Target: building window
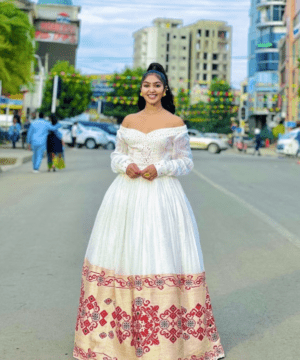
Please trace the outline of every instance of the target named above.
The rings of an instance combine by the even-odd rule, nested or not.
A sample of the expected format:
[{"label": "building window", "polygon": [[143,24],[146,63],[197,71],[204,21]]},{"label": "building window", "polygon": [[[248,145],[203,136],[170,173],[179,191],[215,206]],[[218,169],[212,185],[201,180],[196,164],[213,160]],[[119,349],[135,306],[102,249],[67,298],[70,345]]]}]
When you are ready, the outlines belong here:
[{"label": "building window", "polygon": [[[247,93],[247,86],[245,86],[247,85],[243,86],[243,93]],[[244,105],[247,105],[245,103],[247,102],[244,101]]]},{"label": "building window", "polygon": [[166,72],[168,72],[168,65],[166,65]]},{"label": "building window", "polygon": [[166,51],[169,51],[169,44],[167,44],[166,47]]},{"label": "building window", "polygon": [[196,75],[196,80],[199,80],[200,76],[200,74],[198,72]]},{"label": "building window", "polygon": [[227,59],[227,54],[223,54],[223,60],[226,61]]},{"label": "building window", "polygon": [[205,36],[208,37],[209,37],[209,30],[206,30],[205,32]]},{"label": "building window", "polygon": [[214,79],[218,77],[218,75],[217,74],[213,74],[212,77],[212,79]]},{"label": "building window", "polygon": [[173,38],[176,38],[176,35],[174,35]]},{"label": "building window", "polygon": [[166,58],[166,62],[170,61],[169,60],[169,55],[167,53]]},{"label": "building window", "polygon": [[223,65],[223,71],[227,71],[227,65]]},{"label": "building window", "polygon": [[207,79],[207,74],[203,74],[203,80],[206,81]]},{"label": "building window", "polygon": [[196,70],[199,70],[200,68],[200,63],[198,63],[200,62],[196,63]]},{"label": "building window", "polygon": [[186,60],[186,57],[181,57],[181,60]]},{"label": "building window", "polygon": [[186,47],[184,46],[181,48],[184,50],[186,50]]},{"label": "building window", "polygon": [[196,59],[200,59],[200,52],[197,52]]},{"label": "building window", "polygon": [[206,51],[203,55],[203,59],[206,60],[207,60],[207,55]]},{"label": "building window", "polygon": [[207,70],[207,63],[204,63],[203,66],[203,70]]},{"label": "building window", "polygon": [[218,54],[213,54],[213,60],[217,60],[218,58]]},{"label": "building window", "polygon": [[171,40],[170,39],[170,35],[171,34],[167,33],[167,41]]},{"label": "building window", "polygon": [[285,5],[274,5],[273,8],[273,20],[276,21],[281,21],[283,20],[283,16],[285,8]]},{"label": "building window", "polygon": [[198,29],[197,34],[198,37],[201,37],[201,29]]},{"label": "building window", "polygon": [[181,39],[186,39],[186,36],[181,36]]},{"label": "building window", "polygon": [[216,64],[212,64],[212,70],[218,70],[218,65]]}]

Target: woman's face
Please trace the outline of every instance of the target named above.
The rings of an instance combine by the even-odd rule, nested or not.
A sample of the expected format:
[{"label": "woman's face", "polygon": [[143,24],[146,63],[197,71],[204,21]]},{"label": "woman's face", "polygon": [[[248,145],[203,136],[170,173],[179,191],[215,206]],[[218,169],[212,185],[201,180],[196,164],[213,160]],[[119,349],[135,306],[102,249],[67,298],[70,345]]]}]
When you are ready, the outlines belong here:
[{"label": "woman's face", "polygon": [[159,77],[153,74],[149,74],[144,80],[142,84],[141,90],[142,96],[148,104],[154,105],[159,102],[160,102],[162,97],[163,97],[165,90],[163,82],[159,79]]},{"label": "woman's face", "polygon": [[17,119],[15,118],[13,118],[13,123],[16,124],[17,123]]}]

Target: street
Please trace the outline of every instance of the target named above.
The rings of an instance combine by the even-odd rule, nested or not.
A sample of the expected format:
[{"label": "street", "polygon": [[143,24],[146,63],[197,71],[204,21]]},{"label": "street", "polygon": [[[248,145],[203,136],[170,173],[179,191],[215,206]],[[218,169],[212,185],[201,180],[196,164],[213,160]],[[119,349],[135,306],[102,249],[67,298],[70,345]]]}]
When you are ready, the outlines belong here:
[{"label": "street", "polygon": [[[233,154],[224,152],[216,156],[204,151],[193,150],[194,168],[190,174],[179,178],[192,207],[198,224],[208,286],[217,327],[227,360],[295,360],[299,358],[300,318],[299,308],[300,288],[299,284],[300,272],[300,213],[299,190],[300,166],[295,159],[284,159]],[[110,169],[110,150],[66,149],[66,170],[48,173],[45,157],[38,175],[33,173],[31,161],[0,175],[0,237],[1,241],[0,264],[1,317],[0,348],[0,360],[72,360],[74,332],[80,293],[81,269],[86,248],[99,206],[108,187],[116,176]]]}]

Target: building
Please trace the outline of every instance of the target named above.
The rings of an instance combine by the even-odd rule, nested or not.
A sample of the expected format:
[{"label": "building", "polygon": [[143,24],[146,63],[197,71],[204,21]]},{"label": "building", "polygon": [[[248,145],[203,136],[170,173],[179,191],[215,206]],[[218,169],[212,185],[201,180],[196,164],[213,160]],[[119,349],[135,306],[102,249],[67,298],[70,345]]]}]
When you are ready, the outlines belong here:
[{"label": "building", "polygon": [[134,40],[134,68],[140,67],[147,68],[151,62],[158,62],[163,65],[169,78],[170,86],[173,92],[179,88],[183,88],[189,90],[193,93],[193,87],[201,84],[207,87],[213,78],[217,77],[226,80],[230,83],[231,73],[231,38],[232,28],[225,22],[220,21],[200,20],[193,24],[184,26],[182,20],[172,19],[156,18],[153,22],[154,26],[140,29],[133,34]]},{"label": "building", "polygon": [[300,84],[299,73],[299,68],[298,70],[299,63],[298,59],[300,56],[300,0],[287,0],[286,8],[284,16],[285,24],[287,28],[286,36],[280,40],[279,47],[280,58],[279,73],[280,90],[279,91],[279,106],[282,108],[276,119],[277,123],[284,120],[286,129],[300,126],[300,105],[298,97],[298,92]]},{"label": "building", "polygon": [[278,66],[279,60],[278,42],[286,33],[283,16],[286,4],[286,0],[278,0],[274,1],[264,0],[251,0],[250,19],[250,26],[248,36],[248,101],[247,108],[250,131],[253,131],[255,127],[261,128],[272,123],[276,113],[275,109],[277,105],[277,101],[273,100],[279,89]]},{"label": "building", "polygon": [[53,66],[58,60],[63,61],[68,61],[72,65],[76,66],[76,56],[79,43],[80,25],[80,21],[78,18],[81,8],[78,6],[73,6],[72,0],[39,0],[36,6],[36,17],[34,21],[34,25],[36,30],[35,38],[38,44],[37,53],[42,59],[47,60],[44,63],[46,68],[46,72],[53,67]]}]

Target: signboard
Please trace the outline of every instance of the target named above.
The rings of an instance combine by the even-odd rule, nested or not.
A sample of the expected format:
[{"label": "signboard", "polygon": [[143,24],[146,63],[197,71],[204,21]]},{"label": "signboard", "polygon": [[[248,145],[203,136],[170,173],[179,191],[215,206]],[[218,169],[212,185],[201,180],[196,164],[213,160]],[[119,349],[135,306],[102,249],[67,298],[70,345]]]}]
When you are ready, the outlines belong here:
[{"label": "signboard", "polygon": [[78,42],[78,29],[77,25],[61,22],[42,21],[36,24],[36,29],[35,38],[37,41],[48,42],[60,43],[76,45]]},{"label": "signboard", "polygon": [[114,89],[108,86],[105,80],[104,81],[99,79],[100,80],[96,80],[92,81],[92,87],[93,97],[105,96],[109,93],[113,91]]},{"label": "signboard", "polygon": [[59,13],[57,17],[57,22],[62,23],[66,23],[66,24],[70,23],[70,15],[67,13],[61,12],[63,13]]},{"label": "signboard", "polygon": [[0,98],[0,103],[1,107],[5,107],[9,106],[9,108],[12,104],[13,108],[15,106],[23,106],[23,100],[19,99],[12,99],[2,96]]}]

